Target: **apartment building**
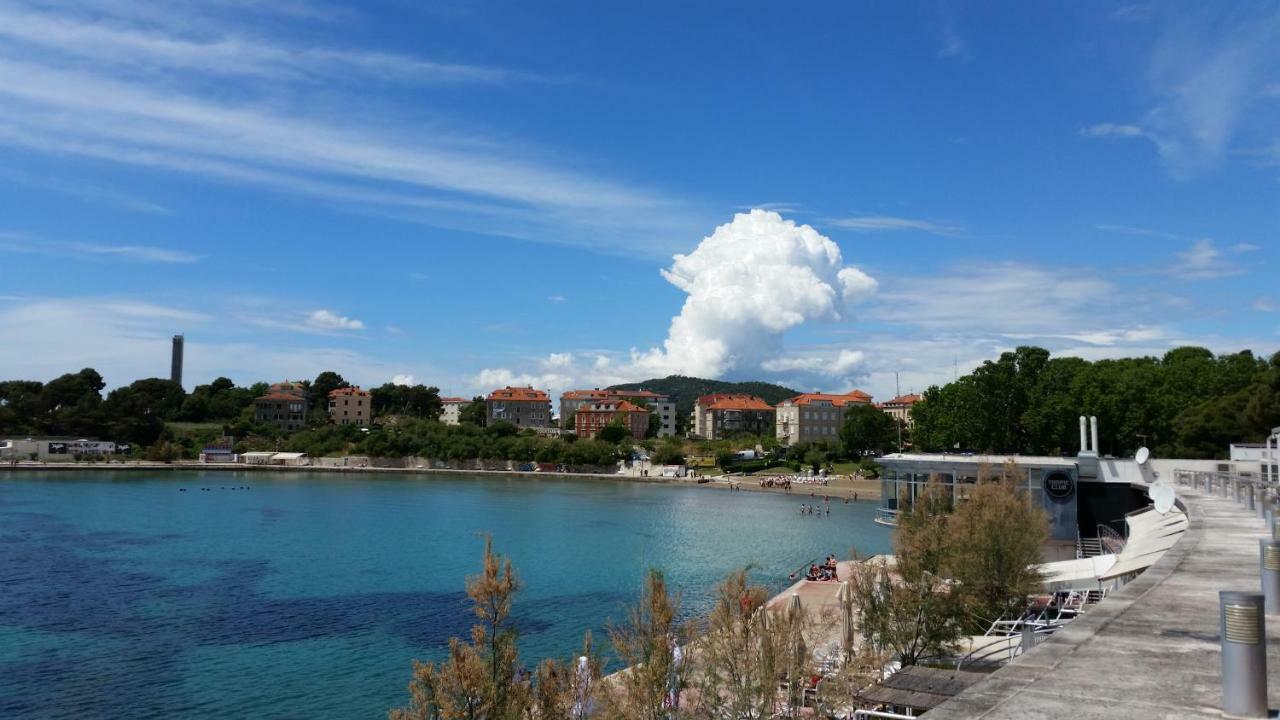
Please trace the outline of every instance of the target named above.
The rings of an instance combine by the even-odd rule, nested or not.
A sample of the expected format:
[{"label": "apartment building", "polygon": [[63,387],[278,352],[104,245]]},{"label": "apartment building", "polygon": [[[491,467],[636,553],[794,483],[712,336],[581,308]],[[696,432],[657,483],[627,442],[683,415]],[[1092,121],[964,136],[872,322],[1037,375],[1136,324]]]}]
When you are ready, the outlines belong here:
[{"label": "apartment building", "polygon": [[363,390],[357,386],[336,389],[330,392],[328,397],[330,421],[335,424],[368,427],[371,423],[373,414],[372,409],[372,397],[370,392]]},{"label": "apartment building", "polygon": [[576,424],[573,419],[576,412],[584,405],[604,401],[615,401],[624,400],[641,407],[658,416],[660,423],[657,435],[663,437],[676,435],[676,405],[669,395],[643,390],[617,390],[596,388],[592,390],[574,390],[563,393],[560,399],[560,422],[566,430],[576,430]]},{"label": "apartment building", "polygon": [[531,388],[508,387],[492,391],[486,398],[487,423],[507,422],[519,427],[552,428],[552,414],[550,396],[544,391]]},{"label": "apartment building", "polygon": [[579,438],[588,439],[593,438],[604,428],[613,423],[619,423],[628,429],[633,437],[638,440],[645,439],[649,425],[650,410],[625,400],[602,400],[579,406],[574,415],[575,433]]},{"label": "apartment building", "polygon": [[442,413],[439,420],[444,424],[449,425],[460,425],[460,415],[462,408],[471,403],[467,398],[457,397],[445,397],[441,398],[442,408]]},{"label": "apartment building", "polygon": [[254,400],[254,421],[273,425],[282,431],[289,432],[303,428],[306,424],[307,404],[304,385],[300,382],[284,381],[284,382],[272,384],[268,392]]},{"label": "apartment building", "polygon": [[806,393],[779,403],[776,409],[776,438],[787,446],[800,442],[814,442],[821,441],[836,442],[848,408],[858,405],[868,405],[872,403],[872,396],[858,389],[845,394]]},{"label": "apartment building", "polygon": [[775,426],[776,409],[760,398],[744,394],[718,393],[699,397],[694,406],[691,423],[694,436],[709,440],[722,439],[736,433],[743,433],[760,435],[772,431]]},{"label": "apartment building", "polygon": [[910,427],[914,424],[911,415],[911,409],[922,398],[917,394],[908,394],[899,396],[878,405],[882,410],[906,427]]}]

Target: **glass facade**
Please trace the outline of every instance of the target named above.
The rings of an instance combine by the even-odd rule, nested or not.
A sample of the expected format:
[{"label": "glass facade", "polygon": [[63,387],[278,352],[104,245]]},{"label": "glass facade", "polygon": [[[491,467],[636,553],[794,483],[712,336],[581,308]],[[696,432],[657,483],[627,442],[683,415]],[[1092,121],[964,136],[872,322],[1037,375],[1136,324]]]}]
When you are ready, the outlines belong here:
[{"label": "glass facade", "polygon": [[[879,461],[885,469],[881,478],[882,489],[881,518],[890,518],[910,508],[931,481],[940,483],[949,490],[953,503],[965,502],[980,479],[999,477],[1005,470],[1004,465],[962,458],[940,457],[936,459],[923,457],[905,458],[883,457]],[[1050,516],[1050,537],[1055,540],[1074,541],[1078,535],[1077,502],[1079,473],[1076,463],[1049,458],[1038,462],[1029,458],[1016,458],[1014,462],[1017,476],[1025,477],[1024,488]],[[1045,479],[1051,475],[1058,480],[1058,488],[1065,486],[1059,481],[1065,476],[1069,478],[1071,491],[1066,496],[1060,488],[1052,495],[1045,491]]]}]

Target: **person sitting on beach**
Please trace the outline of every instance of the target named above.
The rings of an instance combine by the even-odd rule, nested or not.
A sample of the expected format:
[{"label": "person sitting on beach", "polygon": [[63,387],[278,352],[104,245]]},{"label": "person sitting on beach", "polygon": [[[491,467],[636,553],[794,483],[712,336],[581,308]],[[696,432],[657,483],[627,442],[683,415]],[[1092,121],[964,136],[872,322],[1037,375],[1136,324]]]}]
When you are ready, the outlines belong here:
[{"label": "person sitting on beach", "polygon": [[817,565],[811,565],[807,575],[807,579],[811,581],[816,581],[821,580],[821,573]]}]

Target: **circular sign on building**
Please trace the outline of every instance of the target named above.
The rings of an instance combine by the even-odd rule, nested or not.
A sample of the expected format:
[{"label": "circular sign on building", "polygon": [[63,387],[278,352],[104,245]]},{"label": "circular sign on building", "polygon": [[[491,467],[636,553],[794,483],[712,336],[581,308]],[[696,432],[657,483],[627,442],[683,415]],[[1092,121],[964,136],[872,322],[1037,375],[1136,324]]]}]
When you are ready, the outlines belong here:
[{"label": "circular sign on building", "polygon": [[1075,490],[1076,479],[1069,473],[1064,471],[1053,471],[1046,475],[1043,482],[1044,491],[1052,498],[1060,500],[1066,499],[1072,496]]}]

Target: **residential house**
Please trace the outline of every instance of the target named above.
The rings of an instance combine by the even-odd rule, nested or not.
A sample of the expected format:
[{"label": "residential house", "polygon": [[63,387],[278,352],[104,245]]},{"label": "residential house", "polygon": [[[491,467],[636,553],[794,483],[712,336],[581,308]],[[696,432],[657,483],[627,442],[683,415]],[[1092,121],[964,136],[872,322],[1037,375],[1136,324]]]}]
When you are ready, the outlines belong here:
[{"label": "residential house", "polygon": [[368,427],[372,420],[372,397],[370,392],[363,390],[357,386],[336,389],[330,392],[328,397],[330,421],[335,424],[344,425],[355,425],[361,427]]},{"label": "residential house", "polygon": [[760,398],[745,394],[717,393],[699,397],[695,403],[692,415],[693,434],[698,437],[711,440],[722,439],[736,433],[763,434],[774,430],[776,409]]},{"label": "residential house", "polygon": [[872,396],[857,389],[845,394],[806,393],[784,401],[776,407],[776,436],[781,443],[788,446],[800,442],[815,442],[819,441],[838,442],[840,429],[843,425],[845,414],[850,407],[872,404]]},{"label": "residential house", "polygon": [[578,437],[585,439],[594,438],[604,428],[613,423],[619,423],[628,429],[635,439],[640,440],[646,436],[649,425],[650,410],[636,405],[626,400],[609,399],[579,406],[575,413],[575,432]]},{"label": "residential house", "polygon": [[287,381],[271,385],[268,393],[254,399],[254,421],[275,425],[278,429],[288,432],[304,428],[306,423],[307,403],[305,393],[305,386],[300,383]]},{"label": "residential house", "polygon": [[550,398],[547,392],[530,388],[507,387],[492,391],[486,399],[487,422],[491,424],[498,422],[507,422],[520,427],[548,428],[552,426],[552,414]]},{"label": "residential house", "polygon": [[586,404],[608,400],[611,396],[609,390],[602,390],[598,388],[592,390],[574,390],[563,392],[560,398],[559,417],[562,428],[570,430],[575,428],[575,415],[579,408]]},{"label": "residential house", "polygon": [[560,419],[564,429],[573,429],[577,427],[573,419],[577,410],[585,404],[607,401],[626,400],[635,405],[647,408],[653,414],[659,417],[660,424],[657,434],[661,437],[676,435],[676,413],[675,404],[670,396],[645,390],[632,390],[600,389],[591,390],[574,390],[563,393],[560,400]]},{"label": "residential house", "polygon": [[461,397],[445,397],[441,398],[442,408],[442,413],[439,420],[444,424],[449,425],[460,425],[460,415],[463,408],[472,401]]},{"label": "residential house", "polygon": [[922,398],[917,394],[909,394],[896,397],[879,405],[881,409],[892,417],[898,422],[908,428],[913,426],[914,422],[911,416],[911,409]]}]

